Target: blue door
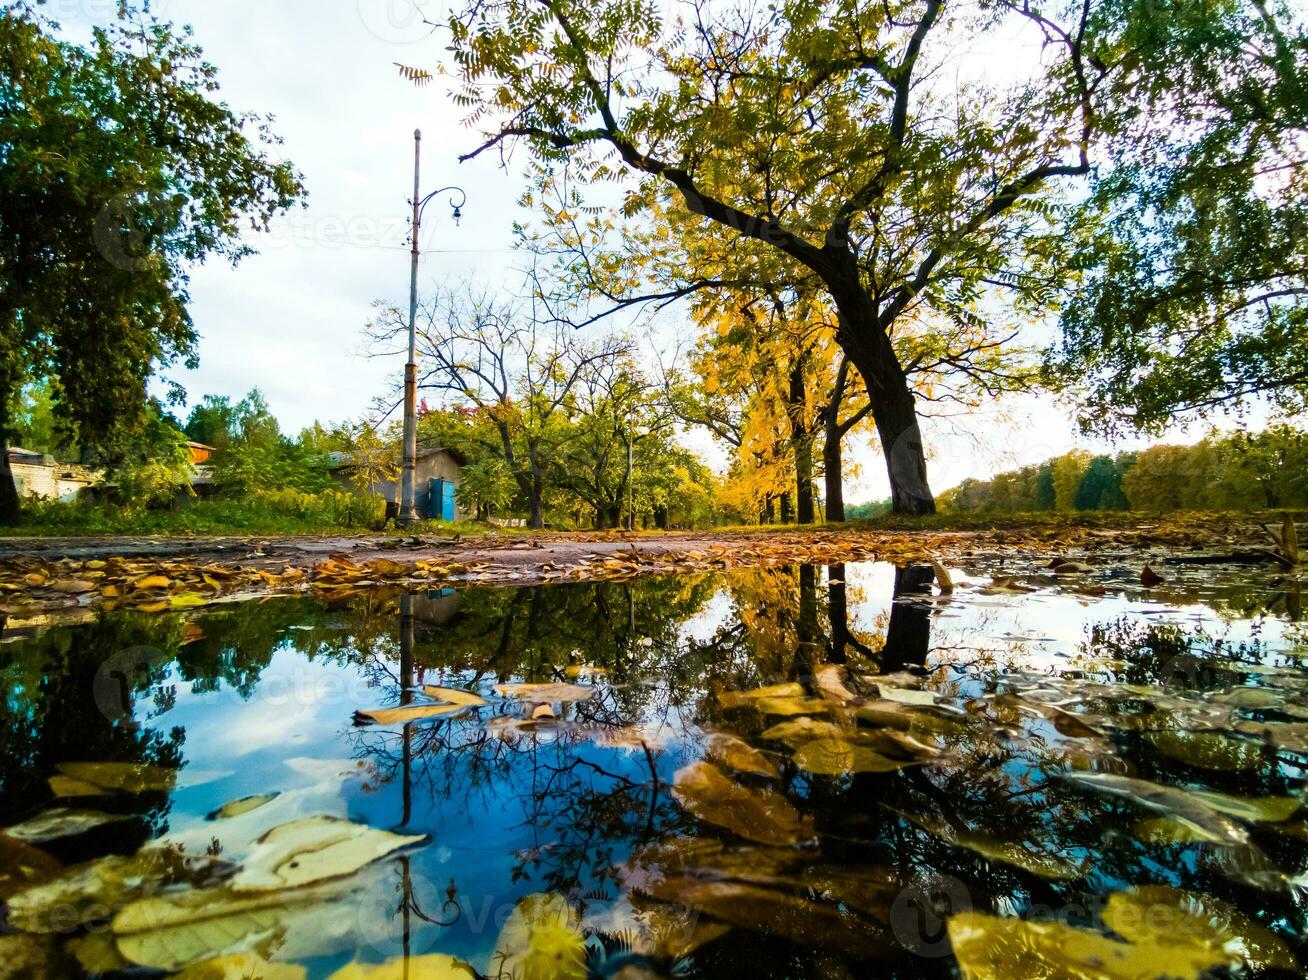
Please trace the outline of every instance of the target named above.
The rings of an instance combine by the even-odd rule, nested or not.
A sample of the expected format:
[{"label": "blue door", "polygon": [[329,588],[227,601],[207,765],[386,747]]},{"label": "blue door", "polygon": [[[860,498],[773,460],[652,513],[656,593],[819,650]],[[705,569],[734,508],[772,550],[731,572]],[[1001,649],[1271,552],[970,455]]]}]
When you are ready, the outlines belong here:
[{"label": "blue door", "polygon": [[430,495],[430,514],[433,519],[450,522],[454,521],[456,516],[455,503],[455,484],[441,479],[432,480]]}]

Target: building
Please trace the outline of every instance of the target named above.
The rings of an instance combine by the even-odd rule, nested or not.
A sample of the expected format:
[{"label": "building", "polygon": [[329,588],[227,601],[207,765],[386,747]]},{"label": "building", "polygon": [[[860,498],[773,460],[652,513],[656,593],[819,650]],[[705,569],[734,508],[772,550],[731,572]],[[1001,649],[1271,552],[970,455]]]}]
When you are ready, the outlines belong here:
[{"label": "building", "polygon": [[[467,460],[457,451],[442,446],[420,445],[416,462],[415,477],[415,507],[420,518],[450,521],[463,520],[468,515],[458,504],[456,494],[462,468]],[[338,452],[330,454],[331,476],[344,486],[356,487],[357,464],[351,454]],[[396,460],[394,477],[373,481],[369,488],[371,492],[381,496],[394,508],[399,501],[400,465]]]},{"label": "building", "polygon": [[52,456],[12,446],[8,451],[8,461],[20,498],[39,498],[63,501],[74,501],[85,489],[99,482],[103,474],[79,464],[61,463]]}]

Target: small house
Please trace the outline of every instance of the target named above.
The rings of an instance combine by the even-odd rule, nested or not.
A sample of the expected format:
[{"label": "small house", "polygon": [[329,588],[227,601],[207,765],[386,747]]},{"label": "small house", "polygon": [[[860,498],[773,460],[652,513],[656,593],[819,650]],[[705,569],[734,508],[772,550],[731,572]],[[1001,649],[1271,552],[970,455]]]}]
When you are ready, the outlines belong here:
[{"label": "small house", "polygon": [[62,501],[73,501],[87,488],[99,482],[103,474],[78,464],[58,462],[53,456],[17,447],[10,447],[7,454],[9,466],[20,498],[38,498]]},{"label": "small house", "polygon": [[[436,445],[419,445],[415,471],[415,508],[420,518],[450,521],[463,520],[467,514],[459,507],[456,494],[462,468],[467,461],[458,451]],[[330,455],[330,467],[333,478],[344,486],[357,486],[355,478],[358,465],[350,454],[337,452]],[[398,506],[400,491],[400,464],[397,459],[394,468],[394,476],[374,481],[370,487],[371,492],[381,496],[391,505]]]}]

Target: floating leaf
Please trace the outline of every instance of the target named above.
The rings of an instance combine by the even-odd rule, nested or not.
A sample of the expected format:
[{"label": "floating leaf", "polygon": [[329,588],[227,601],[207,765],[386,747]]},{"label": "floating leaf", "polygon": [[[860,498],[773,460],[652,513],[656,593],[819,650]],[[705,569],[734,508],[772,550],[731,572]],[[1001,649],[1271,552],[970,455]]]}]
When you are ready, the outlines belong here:
[{"label": "floating leaf", "polygon": [[166,885],[204,881],[230,867],[209,857],[189,857],[168,848],[150,847],[130,857],[112,855],[65,870],[47,881],[11,896],[8,905],[11,923],[29,932],[60,932],[106,916],[125,903],[157,891]]},{"label": "floating leaf", "polygon": [[794,753],[794,762],[803,769],[817,775],[839,776],[859,772],[869,773],[895,771],[915,764],[917,760],[891,759],[864,745],[858,745],[837,737],[825,737],[804,742]]},{"label": "floating leaf", "polygon": [[1228,904],[1212,896],[1181,890],[1167,886],[1145,886],[1110,895],[1103,916],[1104,923],[1119,935],[1134,943],[1166,949],[1178,946],[1185,948],[1202,947],[1231,965],[1244,964],[1256,970],[1275,969],[1298,972],[1298,962],[1284,942]]},{"label": "floating leaf", "polygon": [[585,940],[580,930],[578,916],[562,895],[539,893],[527,896],[518,902],[500,932],[492,959],[498,975],[519,980],[585,980],[587,973],[585,957]]},{"label": "floating leaf", "polygon": [[424,694],[432,699],[455,705],[470,706],[480,706],[486,704],[485,700],[477,694],[459,689],[429,685],[423,687]]},{"label": "floating leaf", "polygon": [[857,695],[845,685],[846,671],[841,665],[821,665],[814,673],[814,681],[821,692],[841,703],[847,703],[856,699]]},{"label": "floating leaf", "polygon": [[513,698],[531,703],[565,703],[589,700],[595,693],[595,688],[561,683],[545,684],[516,683],[494,685],[495,692],[503,697]]},{"label": "floating leaf", "polygon": [[237,800],[230,801],[207,815],[206,819],[211,821],[238,817],[259,808],[276,799],[281,793],[275,793],[248,796]]},{"label": "floating leaf", "polygon": [[831,703],[823,699],[812,697],[768,697],[753,700],[752,704],[764,714],[778,716],[787,716],[828,713],[831,709]]},{"label": "floating leaf", "polygon": [[1055,922],[1030,922],[1012,918],[1002,918],[977,912],[964,912],[948,919],[948,934],[964,980],[1034,980],[1053,977],[1098,980],[1109,978],[1141,980],[1196,978],[1206,970],[1226,961],[1203,948],[1178,945],[1165,948],[1123,943],[1094,932]]},{"label": "floating leaf", "polygon": [[73,779],[109,790],[128,793],[157,792],[168,792],[176,787],[179,770],[146,764],[119,762],[70,762],[57,765],[60,772]]},{"label": "floating leaf", "polygon": [[1279,822],[1287,820],[1303,805],[1301,799],[1289,797],[1243,798],[1206,790],[1190,790],[1191,794],[1215,810],[1251,822]]},{"label": "floating leaf", "polygon": [[727,734],[718,733],[709,736],[706,742],[706,754],[713,757],[730,768],[742,773],[751,773],[774,778],[780,775],[775,763],[760,751],[737,737]]},{"label": "floating leaf", "polygon": [[47,811],[18,825],[7,828],[4,833],[19,840],[30,843],[37,843],[80,834],[104,825],[129,819],[128,816],[97,811],[56,808]]},{"label": "floating leaf", "polygon": [[1248,834],[1243,828],[1193,794],[1185,791],[1114,773],[1086,773],[1074,772],[1064,775],[1066,779],[1083,784],[1102,792],[1126,798],[1139,806],[1180,820],[1212,842],[1227,844],[1248,844]]},{"label": "floating leaf", "polygon": [[601,912],[589,911],[582,925],[585,931],[612,937],[621,937],[626,948],[633,953],[673,961],[689,955],[730,931],[732,927],[727,923],[710,920],[697,912],[661,904],[638,908],[634,907],[629,898],[625,897],[612,907]]},{"label": "floating leaf", "polygon": [[1086,869],[1066,855],[1036,851],[1023,842],[1000,840],[978,832],[960,832],[952,836],[952,843],[979,854],[988,859],[1011,865],[1051,880],[1068,881],[1082,877]]},{"label": "floating leaf", "polygon": [[890,687],[878,685],[879,698],[900,704],[912,706],[933,706],[936,700],[934,692],[914,689]]},{"label": "floating leaf", "polygon": [[746,839],[766,844],[782,845],[795,843],[812,836],[811,826],[784,797],[772,790],[743,788],[711,764],[699,762],[679,770],[674,777],[673,794],[681,805],[699,819],[724,828]]},{"label": "floating leaf", "polygon": [[800,683],[790,682],[755,689],[743,692],[720,692],[717,696],[718,701],[724,708],[735,708],[748,706],[761,699],[782,698],[803,698],[807,693]]},{"label": "floating leaf", "polygon": [[1145,741],[1157,750],[1174,759],[1192,766],[1217,771],[1249,771],[1259,768],[1263,762],[1262,748],[1256,743],[1211,732],[1155,731],[1144,734]]},{"label": "floating leaf", "polygon": [[1148,843],[1164,845],[1223,842],[1212,840],[1214,836],[1191,824],[1175,818],[1161,816],[1140,820],[1133,826],[1133,833],[1137,838]]},{"label": "floating leaf", "polygon": [[425,835],[405,836],[374,829],[365,825],[330,816],[314,816],[293,821],[274,828],[258,839],[248,855],[241,870],[232,881],[232,887],[236,892],[267,891],[304,886],[352,874],[369,864],[396,851],[429,840]]},{"label": "floating leaf", "polygon": [[54,796],[62,799],[79,798],[108,795],[109,792],[102,787],[60,774],[57,774],[48,778],[48,783]]},{"label": "floating leaf", "polygon": [[173,980],[305,980],[307,973],[304,967],[290,964],[274,964],[252,953],[236,953],[200,962],[186,968],[174,976]]},{"label": "floating leaf", "polygon": [[378,965],[350,964],[331,974],[329,980],[475,980],[477,973],[466,963],[446,954],[430,954],[410,957],[397,957]]},{"label": "floating leaf", "polygon": [[113,934],[97,930],[75,937],[67,942],[67,948],[85,972],[92,975],[109,974],[127,970],[132,966],[119,952]]},{"label": "floating leaf", "polygon": [[830,721],[818,720],[807,717],[799,717],[792,720],[779,723],[765,730],[762,734],[762,738],[770,740],[781,741],[793,747],[811,739],[836,736],[843,730]]},{"label": "floating leaf", "polygon": [[6,900],[16,893],[48,880],[62,872],[63,864],[43,851],[6,834],[0,834],[0,900]]},{"label": "floating leaf", "polygon": [[832,948],[861,957],[873,957],[884,954],[892,941],[877,924],[850,912],[785,891],[739,881],[724,881],[677,875],[650,881],[642,890],[654,898],[682,905],[738,926],[774,935],[782,935],[798,943],[820,949]]},{"label": "floating leaf", "polygon": [[310,950],[340,926],[343,904],[330,900],[341,896],[339,892],[308,889],[302,891],[237,894],[225,888],[186,891],[142,899],[123,908],[113,919],[112,926],[121,955],[137,965],[171,971],[216,957],[253,950],[265,955],[276,949],[280,955],[287,955],[286,945],[292,935]]},{"label": "floating leaf", "polygon": [[433,705],[429,704],[416,704],[402,707],[364,710],[356,710],[354,718],[355,724],[397,725],[433,717],[441,717],[465,710],[466,705],[452,704]]}]

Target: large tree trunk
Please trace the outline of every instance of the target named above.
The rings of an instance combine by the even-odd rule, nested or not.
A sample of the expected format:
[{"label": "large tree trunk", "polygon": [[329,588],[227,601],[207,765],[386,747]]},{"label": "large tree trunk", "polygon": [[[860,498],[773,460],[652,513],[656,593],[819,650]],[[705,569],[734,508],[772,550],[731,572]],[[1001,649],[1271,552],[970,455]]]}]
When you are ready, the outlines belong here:
[{"label": "large tree trunk", "polygon": [[790,494],[788,492],[780,495],[780,521],[784,526],[793,523],[793,508]]},{"label": "large tree trunk", "polygon": [[935,578],[932,566],[909,566],[896,569],[893,602],[880,664],[882,672],[890,673],[909,667],[923,667],[930,649],[931,622],[930,608],[922,599],[930,594],[930,587]]},{"label": "large tree trunk", "polygon": [[15,480],[9,462],[9,446],[6,438],[0,436],[0,525],[12,526],[19,523],[21,512],[20,504]]},{"label": "large tree trunk", "polygon": [[789,373],[789,392],[788,405],[791,429],[791,439],[795,454],[796,480],[797,522],[802,525],[813,524],[815,519],[813,485],[814,481],[813,438],[805,413],[807,399],[805,387],[808,356],[804,354],[796,360]]},{"label": "large tree trunk", "polygon": [[935,499],[929,486],[926,461],[913,394],[889,337],[879,324],[875,309],[864,291],[856,283],[846,288],[831,289],[841,317],[837,339],[864,379],[881,443],[891,489],[892,509],[895,514],[922,515],[936,513]]},{"label": "large tree trunk", "polygon": [[843,493],[843,476],[842,435],[835,412],[830,412],[825,422],[825,440],[823,452],[826,510],[826,518],[828,522],[842,522],[846,520]]}]

